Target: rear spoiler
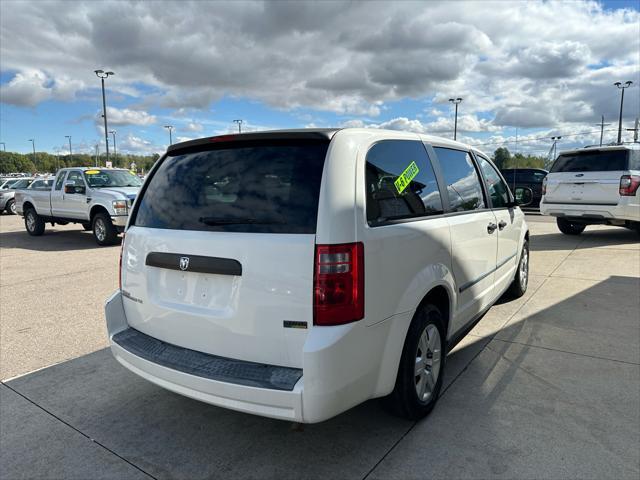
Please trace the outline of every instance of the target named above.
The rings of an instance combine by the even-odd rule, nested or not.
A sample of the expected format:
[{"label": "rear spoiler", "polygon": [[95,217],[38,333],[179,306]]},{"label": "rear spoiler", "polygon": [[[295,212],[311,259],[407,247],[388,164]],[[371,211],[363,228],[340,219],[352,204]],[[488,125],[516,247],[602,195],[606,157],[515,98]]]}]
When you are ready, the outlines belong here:
[{"label": "rear spoiler", "polygon": [[306,130],[280,130],[232,134],[201,138],[174,144],[167,149],[167,155],[174,155],[179,151],[197,149],[217,143],[246,142],[299,140],[302,141],[329,141],[340,129],[308,129]]}]

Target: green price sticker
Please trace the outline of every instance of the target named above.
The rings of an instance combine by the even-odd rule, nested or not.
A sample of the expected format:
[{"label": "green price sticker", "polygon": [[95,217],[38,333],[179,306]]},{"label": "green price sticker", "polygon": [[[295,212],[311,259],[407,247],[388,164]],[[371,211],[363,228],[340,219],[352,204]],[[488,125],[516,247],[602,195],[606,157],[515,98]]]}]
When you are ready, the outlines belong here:
[{"label": "green price sticker", "polygon": [[413,179],[418,175],[419,169],[413,160],[411,163],[394,182],[394,184],[398,192],[398,193],[402,193],[407,187]]}]

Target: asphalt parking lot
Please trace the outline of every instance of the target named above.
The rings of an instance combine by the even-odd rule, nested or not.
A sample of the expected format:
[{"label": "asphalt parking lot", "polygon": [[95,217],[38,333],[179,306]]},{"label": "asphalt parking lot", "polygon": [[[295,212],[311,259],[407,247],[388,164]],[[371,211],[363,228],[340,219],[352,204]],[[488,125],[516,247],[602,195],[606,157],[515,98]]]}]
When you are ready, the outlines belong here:
[{"label": "asphalt parking lot", "polygon": [[442,399],[429,417],[416,423],[388,416],[374,400],[321,424],[294,428],[288,423],[224,410],[170,393],[127,372],[108,352],[102,307],[105,299],[117,286],[118,247],[97,248],[91,235],[75,226],[49,228],[42,238],[27,237],[20,218],[2,215],[0,219],[0,478],[403,478],[638,478],[640,474],[640,241],[637,233],[617,228],[591,227],[580,237],[563,236],[548,217],[528,216],[531,232],[531,278],[528,292],[521,300],[496,304],[449,357]]}]

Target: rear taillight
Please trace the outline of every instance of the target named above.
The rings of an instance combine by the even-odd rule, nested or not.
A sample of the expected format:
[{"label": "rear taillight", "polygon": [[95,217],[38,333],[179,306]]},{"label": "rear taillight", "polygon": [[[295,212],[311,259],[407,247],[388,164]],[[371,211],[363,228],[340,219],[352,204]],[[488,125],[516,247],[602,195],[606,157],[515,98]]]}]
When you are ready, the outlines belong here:
[{"label": "rear taillight", "polygon": [[120,252],[119,259],[118,279],[119,283],[119,290],[122,290],[122,262],[123,252],[125,241],[125,234],[123,233]]},{"label": "rear taillight", "polygon": [[544,195],[546,194],[547,186],[547,177],[543,178],[541,190],[541,194]]},{"label": "rear taillight", "polygon": [[348,323],[362,319],[364,315],[364,248],[362,242],[354,243],[330,245],[316,245],[315,256],[314,291],[314,325],[336,325]]},{"label": "rear taillight", "polygon": [[620,196],[634,196],[636,193],[640,185],[640,176],[634,175],[623,175],[620,180],[619,188],[619,192]]}]

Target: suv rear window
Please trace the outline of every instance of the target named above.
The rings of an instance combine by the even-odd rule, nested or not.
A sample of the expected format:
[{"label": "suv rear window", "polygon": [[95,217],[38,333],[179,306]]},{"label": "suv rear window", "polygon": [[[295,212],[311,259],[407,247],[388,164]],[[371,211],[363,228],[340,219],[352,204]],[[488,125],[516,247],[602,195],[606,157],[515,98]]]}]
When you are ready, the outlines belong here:
[{"label": "suv rear window", "polygon": [[551,173],[564,172],[588,172],[611,171],[623,171],[628,169],[629,150],[620,150],[595,150],[562,154],[558,156],[550,171]]},{"label": "suv rear window", "polygon": [[213,145],[202,151],[173,152],[164,159],[146,186],[132,223],[140,227],[180,230],[270,233],[315,233],[321,177],[329,141],[287,141],[233,143]]}]

